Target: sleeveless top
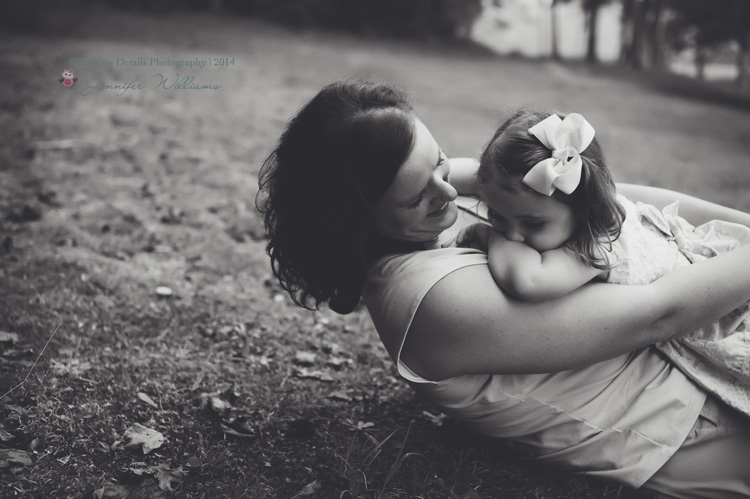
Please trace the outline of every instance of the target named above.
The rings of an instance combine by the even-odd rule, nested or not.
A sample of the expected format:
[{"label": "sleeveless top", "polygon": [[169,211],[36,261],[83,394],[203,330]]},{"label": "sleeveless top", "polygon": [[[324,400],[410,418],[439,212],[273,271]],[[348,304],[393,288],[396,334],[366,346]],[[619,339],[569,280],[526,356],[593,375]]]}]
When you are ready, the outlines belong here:
[{"label": "sleeveless top", "polygon": [[[383,343],[401,375],[417,393],[441,411],[479,434],[504,439],[510,448],[520,454],[567,471],[616,480],[636,488],[640,486],[668,460],[684,441],[697,419],[707,396],[652,348],[646,348],[583,368],[556,373],[513,375],[504,374],[464,375],[438,381],[424,379],[411,370],[399,356],[412,320],[424,296],[440,279],[459,269],[474,265],[487,265],[486,253],[466,248],[443,248],[385,257],[374,264],[369,272],[363,293],[363,299]],[[456,225],[472,221],[463,216]]]}]

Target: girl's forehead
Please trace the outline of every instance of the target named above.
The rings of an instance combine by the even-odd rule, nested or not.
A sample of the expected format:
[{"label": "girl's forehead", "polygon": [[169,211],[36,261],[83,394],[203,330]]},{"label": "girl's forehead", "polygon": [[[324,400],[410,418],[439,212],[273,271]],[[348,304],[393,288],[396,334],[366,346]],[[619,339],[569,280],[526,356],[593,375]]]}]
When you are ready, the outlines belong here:
[{"label": "girl's forehead", "polygon": [[571,208],[551,196],[547,196],[521,189],[506,188],[501,184],[493,182],[487,182],[482,185],[483,197],[491,210],[503,214],[507,214],[514,217],[553,217]]}]

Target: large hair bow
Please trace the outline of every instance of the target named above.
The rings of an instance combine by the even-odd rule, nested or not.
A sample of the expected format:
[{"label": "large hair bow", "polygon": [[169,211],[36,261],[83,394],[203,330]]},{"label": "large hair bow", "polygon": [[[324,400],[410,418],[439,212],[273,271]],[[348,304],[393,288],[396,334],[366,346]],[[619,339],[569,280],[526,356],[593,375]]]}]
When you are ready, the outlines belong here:
[{"label": "large hair bow", "polygon": [[578,186],[580,182],[582,169],[582,161],[580,154],[589,146],[595,135],[594,129],[580,114],[571,113],[562,121],[555,113],[527,130],[552,151],[552,157],[538,163],[523,177],[523,183],[540,193],[549,196],[557,189],[567,194],[572,193]]}]

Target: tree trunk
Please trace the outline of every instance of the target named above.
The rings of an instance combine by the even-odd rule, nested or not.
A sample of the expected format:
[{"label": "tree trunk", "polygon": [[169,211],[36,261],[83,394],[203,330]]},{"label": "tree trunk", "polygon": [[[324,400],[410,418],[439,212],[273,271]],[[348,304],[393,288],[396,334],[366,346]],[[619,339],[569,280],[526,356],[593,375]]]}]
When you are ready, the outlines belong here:
[{"label": "tree trunk", "polygon": [[559,0],[553,0],[550,7],[551,29],[551,57],[555,60],[560,60],[557,41],[557,30],[558,32],[556,13],[556,6]]},{"label": "tree trunk", "polygon": [[744,39],[744,43],[738,43],[738,51],[736,60],[738,73],[736,83],[740,91],[744,93],[750,93],[750,33],[746,33]]},{"label": "tree trunk", "polygon": [[646,30],[646,17],[650,3],[649,0],[625,0],[624,8],[629,10],[628,14],[630,18],[631,31],[629,39],[629,44],[623,52],[623,62],[628,65],[636,69],[642,69],[644,66],[643,54],[644,50],[644,37]]},{"label": "tree trunk", "polygon": [[651,65],[657,68],[663,68],[665,65],[661,20],[663,9],[663,4],[662,0],[654,0],[650,9],[650,17],[648,23],[648,27],[649,53]]},{"label": "tree trunk", "polygon": [[623,4],[621,14],[621,32],[620,55],[620,63],[624,65],[630,65],[632,57],[633,37],[633,27],[634,22],[633,18],[634,12],[635,0],[623,0]]},{"label": "tree trunk", "polygon": [[708,59],[706,49],[702,47],[698,46],[695,50],[695,56],[694,60],[696,68],[696,78],[701,81],[705,81],[705,67]]},{"label": "tree trunk", "polygon": [[598,63],[598,58],[596,53],[597,43],[597,26],[599,9],[601,4],[597,1],[592,3],[587,14],[588,35],[587,46],[586,61],[590,63]]},{"label": "tree trunk", "polygon": [[644,36],[646,24],[646,14],[648,10],[648,0],[643,0],[635,2],[633,30],[633,41],[631,54],[632,56],[631,65],[637,69],[643,69],[644,65],[643,60],[643,47],[645,39]]}]

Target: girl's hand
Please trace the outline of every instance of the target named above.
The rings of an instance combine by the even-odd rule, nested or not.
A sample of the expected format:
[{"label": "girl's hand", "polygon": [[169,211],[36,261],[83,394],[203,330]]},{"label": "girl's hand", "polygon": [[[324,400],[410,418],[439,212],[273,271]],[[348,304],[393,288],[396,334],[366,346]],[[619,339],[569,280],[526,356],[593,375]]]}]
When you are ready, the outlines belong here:
[{"label": "girl's hand", "polygon": [[464,227],[458,232],[456,236],[441,245],[443,248],[452,246],[463,247],[467,247],[487,252],[488,246],[488,242],[490,235],[493,231],[492,227],[484,223],[475,223]]}]

